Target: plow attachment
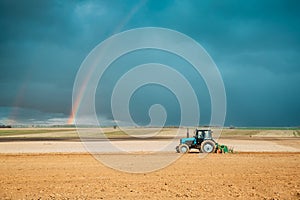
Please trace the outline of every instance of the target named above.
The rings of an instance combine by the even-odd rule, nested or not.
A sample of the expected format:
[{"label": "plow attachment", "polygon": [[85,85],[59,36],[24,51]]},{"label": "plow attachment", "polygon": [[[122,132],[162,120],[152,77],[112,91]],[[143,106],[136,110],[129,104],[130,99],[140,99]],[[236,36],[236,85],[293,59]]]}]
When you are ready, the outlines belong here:
[{"label": "plow attachment", "polygon": [[217,144],[216,145],[216,153],[233,153],[233,147],[229,147],[225,145],[221,144],[223,145]]}]

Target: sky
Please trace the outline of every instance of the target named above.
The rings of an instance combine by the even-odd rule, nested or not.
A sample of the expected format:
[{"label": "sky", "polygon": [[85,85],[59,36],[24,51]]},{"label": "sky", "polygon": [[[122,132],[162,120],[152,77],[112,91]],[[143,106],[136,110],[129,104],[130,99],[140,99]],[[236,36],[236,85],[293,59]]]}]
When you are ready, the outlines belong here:
[{"label": "sky", "polygon": [[[0,91],[0,124],[22,124],[37,125],[64,124],[68,123],[72,109],[72,94],[74,81],[81,64],[92,49],[102,41],[117,33],[135,28],[150,27],[163,27],[181,32],[192,38],[203,46],[216,64],[223,78],[227,101],[226,126],[300,126],[300,1],[284,0],[247,1],[231,0],[225,1],[209,0],[205,1],[191,0],[141,0],[64,1],[55,0],[35,1],[10,1],[0,0]],[[150,50],[145,50],[140,52],[134,52],[114,62],[97,88],[96,98],[101,100],[95,105],[100,122],[109,125],[114,122],[110,107],[110,98],[113,86],[125,70],[134,65],[153,61],[170,65],[188,77],[196,93],[201,109],[200,125],[209,124],[210,114],[210,98],[202,78],[196,76],[193,70],[187,67],[182,70],[182,66],[188,66],[187,62],[165,52]],[[158,103],[164,106],[168,115],[166,125],[177,125],[180,120],[180,107],[175,95],[167,89],[156,85],[148,85],[138,89],[131,98],[130,107],[131,117],[140,125],[147,125],[149,121],[148,111],[150,106]]]}]

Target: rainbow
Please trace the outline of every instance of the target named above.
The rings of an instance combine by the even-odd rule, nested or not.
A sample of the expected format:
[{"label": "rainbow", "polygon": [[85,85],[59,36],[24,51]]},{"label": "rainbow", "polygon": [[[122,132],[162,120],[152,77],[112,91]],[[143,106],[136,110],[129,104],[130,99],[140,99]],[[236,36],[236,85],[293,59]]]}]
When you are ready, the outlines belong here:
[{"label": "rainbow", "polygon": [[68,118],[67,124],[71,125],[74,124],[75,124],[75,118],[77,113],[83,97],[85,92],[85,90],[88,84],[88,82],[96,66],[96,65],[94,62],[93,65],[91,69],[88,73],[87,77],[85,78],[81,87],[80,88],[78,96],[77,95],[72,106],[71,112]]},{"label": "rainbow", "polygon": [[[75,99],[69,116],[67,122],[70,125],[75,124],[75,119],[80,105],[85,92],[85,90],[88,84],[88,82],[94,70],[95,66],[96,65],[94,65],[89,72],[81,87],[80,88],[78,96]],[[146,4],[147,0],[142,0],[135,6],[134,6],[128,14],[115,29],[113,32],[113,34],[114,34],[121,31],[121,30],[128,22],[134,15],[138,10]]]}]

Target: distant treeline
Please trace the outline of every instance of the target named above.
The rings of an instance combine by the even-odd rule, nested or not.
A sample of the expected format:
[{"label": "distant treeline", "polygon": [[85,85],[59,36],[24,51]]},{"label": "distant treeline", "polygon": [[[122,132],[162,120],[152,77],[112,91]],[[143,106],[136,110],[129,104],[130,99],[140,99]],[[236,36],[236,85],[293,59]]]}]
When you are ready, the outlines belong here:
[{"label": "distant treeline", "polygon": [[0,125],[0,128],[12,128],[12,126],[10,125]]}]

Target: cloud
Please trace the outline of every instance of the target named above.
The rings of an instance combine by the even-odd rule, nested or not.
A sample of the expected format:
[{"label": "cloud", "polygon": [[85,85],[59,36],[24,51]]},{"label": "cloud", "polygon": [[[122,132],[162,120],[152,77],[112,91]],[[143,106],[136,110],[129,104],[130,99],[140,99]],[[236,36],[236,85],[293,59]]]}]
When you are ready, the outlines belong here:
[{"label": "cloud", "polygon": [[[15,107],[0,107],[0,124],[11,125],[35,125],[66,125],[68,124],[69,116],[62,113],[58,113],[42,112],[38,110],[25,108]],[[98,116],[98,119],[97,119],[102,126],[112,126],[116,124],[117,123],[113,120],[108,119],[102,116]],[[89,122],[93,121],[91,120],[91,116],[83,116],[85,117],[78,118],[77,121],[77,125],[96,125]]]},{"label": "cloud", "polygon": [[[124,1],[92,1],[68,2],[58,1],[0,1],[0,25],[2,29],[0,35],[0,91],[0,107],[19,107],[34,116],[45,114],[41,121],[51,119],[48,113],[55,119],[60,119],[68,116],[71,109],[73,83],[81,63],[87,55],[96,45],[116,32],[138,27],[151,26],[156,26],[174,29],[186,34],[202,44],[215,61],[222,74],[227,92],[228,102],[228,113],[227,124],[250,125],[299,125],[299,109],[300,96],[298,85],[300,85],[300,47],[300,25],[299,2],[279,0],[271,1],[242,1],[235,0],[225,1],[180,1],[133,1],[124,3]],[[139,109],[145,110],[150,100],[146,99],[147,103],[133,108],[133,116],[140,116]],[[106,107],[102,117],[110,119],[109,101],[98,107]],[[192,71],[184,72],[189,76],[194,87],[200,89]],[[109,96],[110,87],[116,77],[107,80],[104,94]],[[177,113],[176,103],[168,105],[171,113]],[[202,96],[200,91],[197,98],[203,98],[202,102],[208,102],[207,98]],[[209,118],[209,109],[205,108],[205,119]],[[118,75],[120,69],[116,68],[111,74]],[[145,117],[140,117],[144,123],[149,119]],[[174,118],[170,122],[175,122],[179,119]],[[172,61],[166,61],[172,65]],[[143,57],[146,61],[151,60]],[[130,64],[135,62],[126,61]]]},{"label": "cloud", "polygon": [[0,122],[4,124],[13,125],[22,125],[20,124],[29,125],[52,125],[56,124],[61,125],[66,124],[68,117],[62,113],[50,113],[42,112],[38,110],[24,108],[16,107],[0,107]]}]

